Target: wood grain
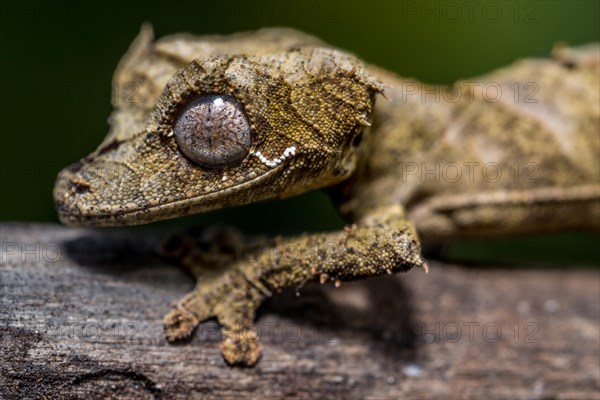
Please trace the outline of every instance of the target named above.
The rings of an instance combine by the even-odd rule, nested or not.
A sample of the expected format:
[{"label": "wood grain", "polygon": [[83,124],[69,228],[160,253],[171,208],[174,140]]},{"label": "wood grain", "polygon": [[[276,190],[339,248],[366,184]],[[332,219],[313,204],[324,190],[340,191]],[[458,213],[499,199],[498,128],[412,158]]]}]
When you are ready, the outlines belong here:
[{"label": "wood grain", "polygon": [[254,369],[229,368],[221,358],[218,327],[213,320],[202,324],[189,342],[173,345],[163,338],[162,318],[173,302],[192,288],[193,282],[181,269],[158,258],[153,251],[164,235],[142,230],[97,230],[73,229],[52,225],[1,224],[0,275],[0,399],[43,398],[184,398],[395,399],[399,398],[600,399],[600,275],[599,270],[466,267],[432,261],[430,275],[417,271],[343,285],[336,290],[332,285],[312,286],[275,295],[261,309],[256,324],[263,342],[263,357]]}]

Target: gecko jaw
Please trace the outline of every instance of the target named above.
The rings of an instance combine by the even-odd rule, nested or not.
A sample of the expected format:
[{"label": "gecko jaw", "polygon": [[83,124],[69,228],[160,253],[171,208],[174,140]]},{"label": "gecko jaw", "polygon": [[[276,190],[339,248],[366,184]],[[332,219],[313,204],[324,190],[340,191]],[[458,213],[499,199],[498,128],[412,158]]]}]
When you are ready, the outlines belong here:
[{"label": "gecko jaw", "polygon": [[[223,207],[217,200],[223,196],[236,194],[246,188],[255,186],[281,169],[284,165],[278,162],[275,166],[256,177],[247,181],[210,193],[206,193],[192,197],[180,199],[149,207],[141,207],[100,212],[97,208],[93,211],[82,209],[81,205],[74,202],[57,201],[56,206],[58,210],[60,220],[63,224],[71,226],[127,226],[144,224],[155,221],[174,218],[189,214],[198,214]],[[73,184],[69,180],[69,176],[58,176],[56,188],[66,187],[71,188]],[[71,199],[77,199],[74,195]],[[234,205],[240,205],[244,203]]]}]

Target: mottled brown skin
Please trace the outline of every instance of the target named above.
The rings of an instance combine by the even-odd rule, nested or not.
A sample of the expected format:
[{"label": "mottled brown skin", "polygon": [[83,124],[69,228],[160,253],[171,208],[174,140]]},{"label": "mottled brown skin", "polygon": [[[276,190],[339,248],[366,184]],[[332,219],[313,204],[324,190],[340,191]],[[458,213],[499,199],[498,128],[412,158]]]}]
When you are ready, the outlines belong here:
[{"label": "mottled brown skin", "polygon": [[[494,102],[465,82],[463,86],[472,89],[453,101],[421,100],[421,92],[433,89],[371,66],[306,34],[286,29],[270,29],[228,36],[170,36],[154,42],[150,28],[145,27],[117,68],[114,79],[116,87],[137,87],[134,103],[115,98],[110,133],[93,154],[59,173],[54,194],[61,222],[70,225],[110,226],[139,224],[268,199],[288,197],[314,189],[337,185],[340,209],[352,222],[342,231],[268,240],[256,244],[251,254],[235,252],[246,239],[232,231],[207,233],[213,248],[200,250],[188,239],[166,245],[164,253],[178,258],[198,279],[197,287],[164,318],[167,338],[172,341],[188,336],[201,321],[215,316],[224,328],[223,355],[229,364],[252,366],[260,356],[259,340],[250,328],[260,301],[287,286],[301,286],[312,281],[344,281],[403,271],[426,265],[421,256],[421,243],[430,244],[461,236],[500,235],[562,229],[600,228],[599,142],[600,118],[598,47],[558,50],[554,60],[525,60],[470,82],[495,82],[511,93]],[[252,142],[247,156],[236,164],[207,169],[190,161],[179,149],[172,130],[184,107],[202,94],[225,94],[241,102],[252,130]],[[504,173],[493,181],[479,172],[458,181],[439,174],[450,163],[493,163]],[[538,85],[536,104],[515,99],[508,86],[516,82],[522,86],[533,81]],[[438,175],[414,173],[412,166],[424,164]],[[514,162],[518,164],[526,178],[514,174]],[[532,162],[535,175],[521,169]]]}]

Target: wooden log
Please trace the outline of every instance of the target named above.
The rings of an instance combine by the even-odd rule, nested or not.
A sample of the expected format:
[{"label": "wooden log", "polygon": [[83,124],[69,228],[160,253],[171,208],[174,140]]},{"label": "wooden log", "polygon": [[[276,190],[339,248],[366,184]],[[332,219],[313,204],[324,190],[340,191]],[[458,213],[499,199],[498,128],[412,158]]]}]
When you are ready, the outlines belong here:
[{"label": "wooden log", "polygon": [[263,355],[255,369],[229,368],[221,358],[217,323],[211,320],[202,324],[189,342],[172,345],[163,338],[162,318],[174,301],[193,288],[193,281],[179,268],[156,257],[154,248],[165,235],[139,230],[86,230],[51,225],[1,224],[0,275],[0,399],[41,398],[143,398],[386,399],[413,398],[600,399],[599,332],[600,308],[600,275],[598,270],[467,267],[432,261],[428,276],[422,270],[342,285],[314,285],[276,295],[261,308],[256,323],[263,347]]}]

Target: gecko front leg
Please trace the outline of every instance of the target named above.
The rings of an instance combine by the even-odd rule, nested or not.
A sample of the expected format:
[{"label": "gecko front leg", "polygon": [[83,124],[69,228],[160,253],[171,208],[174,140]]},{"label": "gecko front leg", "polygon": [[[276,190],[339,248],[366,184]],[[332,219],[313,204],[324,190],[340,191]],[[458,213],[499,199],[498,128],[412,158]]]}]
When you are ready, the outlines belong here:
[{"label": "gecko front leg", "polygon": [[396,205],[373,210],[355,224],[342,231],[305,235],[265,242],[254,257],[246,256],[236,262],[224,256],[221,263],[210,262],[203,268],[199,268],[197,263],[207,259],[205,251],[193,250],[181,259],[198,279],[196,289],[177,303],[176,307],[164,319],[167,338],[172,341],[189,336],[200,322],[215,316],[223,328],[224,338],[222,345],[223,357],[231,365],[253,366],[261,355],[256,333],[251,330],[256,310],[264,298],[289,286],[302,286],[307,283],[333,281],[337,286],[342,282],[368,277],[407,271],[414,267],[424,266],[419,243],[412,224],[405,219],[401,206]]}]

